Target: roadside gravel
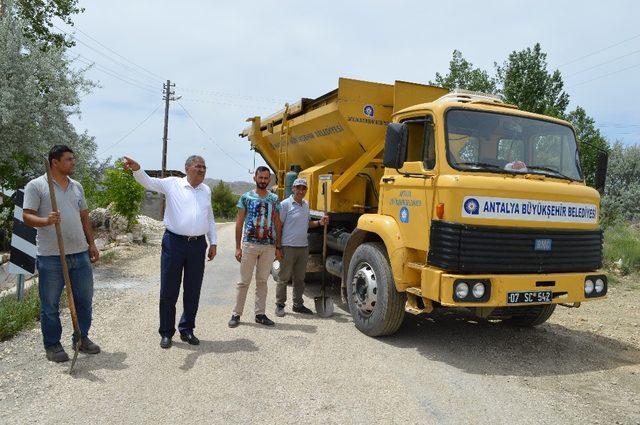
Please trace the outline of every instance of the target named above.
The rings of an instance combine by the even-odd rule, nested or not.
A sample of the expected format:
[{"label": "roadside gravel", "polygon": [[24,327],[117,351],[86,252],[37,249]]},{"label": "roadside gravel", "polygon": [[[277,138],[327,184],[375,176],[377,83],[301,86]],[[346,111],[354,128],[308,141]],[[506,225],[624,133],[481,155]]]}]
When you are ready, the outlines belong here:
[{"label": "roadside gravel", "polygon": [[[268,313],[277,323],[273,329],[252,323],[253,298],[250,294],[242,325],[230,330],[226,324],[232,309],[238,266],[233,257],[233,225],[219,225],[219,255],[213,262],[207,263],[196,332],[202,342],[195,348],[175,339],[172,349],[160,350],[157,323],[159,245],[136,247],[120,252],[112,264],[96,268],[96,291],[93,338],[104,350],[98,356],[80,356],[73,376],[66,373],[68,366],[45,361],[38,329],[25,331],[12,340],[0,344],[0,423],[68,423],[76,421],[95,423],[249,423],[479,423],[611,423],[640,424],[640,292],[613,288],[607,301],[586,303],[579,309],[558,309],[548,324],[535,329],[519,329],[446,315],[428,319],[409,317],[396,336],[378,339],[368,338],[356,330],[349,315],[340,307],[330,320],[288,313],[284,318],[273,317],[274,287],[270,282]],[[64,341],[70,340],[69,322],[65,313]]]}]

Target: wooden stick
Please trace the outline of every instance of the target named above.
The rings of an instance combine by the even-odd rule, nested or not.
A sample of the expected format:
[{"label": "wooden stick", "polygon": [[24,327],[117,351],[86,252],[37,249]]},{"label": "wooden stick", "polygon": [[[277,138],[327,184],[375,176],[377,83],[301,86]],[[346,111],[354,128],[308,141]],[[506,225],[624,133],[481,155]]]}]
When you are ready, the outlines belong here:
[{"label": "wooden stick", "polygon": [[[69,274],[68,267],[66,260],[64,245],[60,223],[55,223],[55,228],[60,257],[65,285],[65,289],[67,297],[68,305],[71,315],[74,332],[75,341],[74,346],[74,357],[69,372],[71,373],[76,360],[80,344],[81,334],[78,322],[76,308],[73,296],[72,285]],[[51,202],[52,211],[58,211],[54,184],[49,162],[48,160],[45,160],[45,164],[48,183]]]}]

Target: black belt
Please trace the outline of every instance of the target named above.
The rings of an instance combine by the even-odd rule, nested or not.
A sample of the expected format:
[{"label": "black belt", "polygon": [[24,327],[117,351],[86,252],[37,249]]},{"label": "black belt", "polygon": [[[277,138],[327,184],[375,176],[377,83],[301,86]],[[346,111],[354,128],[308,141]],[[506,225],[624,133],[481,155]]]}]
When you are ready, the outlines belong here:
[{"label": "black belt", "polygon": [[166,229],[166,232],[173,236],[190,241],[195,241],[206,238],[205,237],[205,235],[194,236],[190,236],[180,235],[170,231],[171,230]]}]

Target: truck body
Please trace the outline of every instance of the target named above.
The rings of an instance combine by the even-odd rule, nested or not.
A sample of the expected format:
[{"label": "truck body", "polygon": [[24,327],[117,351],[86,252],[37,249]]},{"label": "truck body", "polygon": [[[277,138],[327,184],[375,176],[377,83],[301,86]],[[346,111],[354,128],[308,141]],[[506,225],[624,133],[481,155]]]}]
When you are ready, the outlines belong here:
[{"label": "truck body", "polygon": [[[384,84],[340,78],[338,89],[316,99],[303,99],[268,117],[250,117],[251,125],[240,133],[276,172],[279,196],[284,194],[285,173],[298,170],[309,186],[306,197],[314,216],[326,209],[331,217],[328,242],[330,253],[325,264],[309,261],[309,274],[324,267],[341,283],[342,293],[358,329],[371,336],[393,334],[401,324],[405,313],[422,314],[442,308],[466,308],[481,317],[530,327],[546,321],[558,304],[576,307],[583,302],[603,298],[607,291],[607,277],[599,271],[602,261],[602,232],[598,225],[600,194],[584,184],[575,132],[568,122],[519,110],[495,97],[406,82]],[[315,235],[310,232],[310,249]]]}]

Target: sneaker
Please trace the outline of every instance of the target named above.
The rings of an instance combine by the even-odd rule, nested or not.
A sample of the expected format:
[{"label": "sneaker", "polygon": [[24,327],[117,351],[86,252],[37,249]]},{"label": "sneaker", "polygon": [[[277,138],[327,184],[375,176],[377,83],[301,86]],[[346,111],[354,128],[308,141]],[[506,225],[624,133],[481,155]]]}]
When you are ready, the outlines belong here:
[{"label": "sneaker", "polygon": [[279,317],[284,317],[285,315],[285,309],[284,311],[285,305],[283,304],[276,304],[275,315]]},{"label": "sneaker", "polygon": [[68,361],[69,357],[60,343],[55,344],[55,345],[45,348],[46,352],[46,358],[50,361],[59,363]]},{"label": "sneaker", "polygon": [[228,325],[229,327],[233,328],[238,326],[240,322],[240,317],[241,316],[233,314],[235,315],[232,315],[230,321],[229,319]]},{"label": "sneaker", "polygon": [[268,326],[273,326],[275,323],[271,320],[265,315],[264,314],[260,314],[255,316],[255,322],[261,324]]},{"label": "sneaker", "polygon": [[101,350],[99,346],[93,342],[87,337],[83,337],[80,344],[79,351],[83,353],[90,354],[96,354],[100,353]]},{"label": "sneaker", "polygon": [[308,308],[302,304],[298,305],[294,305],[292,308],[293,311],[297,313],[306,314],[313,314],[313,311]]}]

